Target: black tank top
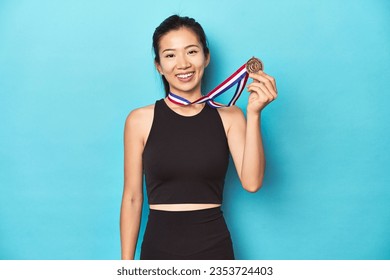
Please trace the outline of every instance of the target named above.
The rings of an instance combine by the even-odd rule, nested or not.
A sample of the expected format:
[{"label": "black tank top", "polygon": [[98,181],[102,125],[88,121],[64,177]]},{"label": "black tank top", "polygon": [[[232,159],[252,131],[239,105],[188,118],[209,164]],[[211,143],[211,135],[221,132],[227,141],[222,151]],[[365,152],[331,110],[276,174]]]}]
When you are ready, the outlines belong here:
[{"label": "black tank top", "polygon": [[226,136],[221,118],[217,110],[205,105],[201,112],[193,116],[187,117],[174,112],[162,99],[155,102],[153,123],[143,153],[143,167],[145,176],[148,199],[149,204],[203,203],[222,203],[222,197],[225,177],[229,160],[229,150]]}]

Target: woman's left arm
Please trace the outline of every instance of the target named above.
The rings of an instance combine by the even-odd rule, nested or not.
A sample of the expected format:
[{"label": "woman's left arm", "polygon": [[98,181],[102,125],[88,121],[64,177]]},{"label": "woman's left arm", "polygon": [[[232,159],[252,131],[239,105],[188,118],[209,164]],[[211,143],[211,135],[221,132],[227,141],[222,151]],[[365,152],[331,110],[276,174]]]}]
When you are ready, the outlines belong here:
[{"label": "woman's left arm", "polygon": [[247,108],[247,121],[238,107],[231,116],[231,124],[227,134],[228,138],[229,146],[242,186],[249,192],[256,192],[261,188],[263,180],[265,168],[265,158],[261,132],[261,113],[264,108],[277,97],[276,84],[274,78],[266,74],[262,70],[257,73],[253,73],[248,76],[254,80],[247,88],[250,93]]}]

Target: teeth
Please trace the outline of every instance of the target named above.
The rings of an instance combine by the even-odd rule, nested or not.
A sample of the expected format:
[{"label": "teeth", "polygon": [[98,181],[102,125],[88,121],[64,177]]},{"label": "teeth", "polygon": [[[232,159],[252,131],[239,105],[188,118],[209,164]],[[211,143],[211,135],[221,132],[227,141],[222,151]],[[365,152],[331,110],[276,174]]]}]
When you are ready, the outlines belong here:
[{"label": "teeth", "polygon": [[193,75],[193,73],[189,73],[185,74],[178,74],[177,77],[182,78],[184,79],[189,77]]}]

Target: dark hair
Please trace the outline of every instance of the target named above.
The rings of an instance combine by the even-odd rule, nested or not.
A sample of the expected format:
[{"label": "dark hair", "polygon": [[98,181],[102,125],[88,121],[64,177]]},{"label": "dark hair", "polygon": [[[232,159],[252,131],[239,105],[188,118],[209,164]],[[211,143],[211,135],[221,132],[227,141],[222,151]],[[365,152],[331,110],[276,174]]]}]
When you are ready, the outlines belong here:
[{"label": "dark hair", "polygon": [[[172,15],[164,20],[155,30],[153,37],[153,47],[155,55],[155,62],[160,64],[160,59],[159,52],[160,42],[161,38],[169,32],[173,30],[177,30],[183,27],[187,28],[194,32],[198,38],[203,50],[206,57],[209,53],[209,49],[207,45],[207,41],[205,33],[201,25],[192,18],[188,17],[183,17],[176,15]],[[169,91],[169,83],[163,75],[162,78],[166,95],[168,95]]]}]

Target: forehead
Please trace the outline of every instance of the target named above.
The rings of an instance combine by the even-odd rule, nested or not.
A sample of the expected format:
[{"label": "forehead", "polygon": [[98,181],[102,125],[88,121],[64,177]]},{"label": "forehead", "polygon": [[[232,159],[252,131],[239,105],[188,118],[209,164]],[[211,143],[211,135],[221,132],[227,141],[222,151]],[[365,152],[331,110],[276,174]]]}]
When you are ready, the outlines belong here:
[{"label": "forehead", "polygon": [[200,46],[200,44],[197,35],[191,30],[187,28],[179,28],[181,29],[169,31],[168,33],[161,37],[160,42],[160,50],[162,51],[165,49],[175,49],[184,48],[189,45],[196,45]]}]

